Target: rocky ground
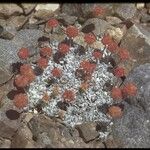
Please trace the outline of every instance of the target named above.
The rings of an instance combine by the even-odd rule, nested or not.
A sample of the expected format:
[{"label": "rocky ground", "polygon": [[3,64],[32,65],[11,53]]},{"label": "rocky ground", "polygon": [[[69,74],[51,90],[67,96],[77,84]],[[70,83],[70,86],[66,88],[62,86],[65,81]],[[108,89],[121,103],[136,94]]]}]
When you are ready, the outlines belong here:
[{"label": "rocky ground", "polygon": [[[22,4],[0,4],[0,116],[0,148],[71,148],[75,147],[82,148],[150,148],[150,117],[149,113],[150,107],[150,3],[121,3],[89,4],[84,3],[80,4]],[[56,40],[61,42],[64,37],[60,28],[54,32],[53,36],[49,36],[49,29],[45,23],[52,17],[56,17],[63,26],[74,25],[80,24],[82,33],[92,32],[96,35],[100,35],[104,33],[109,33],[120,46],[128,49],[132,57],[132,61],[120,64],[126,68],[127,76],[125,82],[130,81],[134,81],[138,87],[138,92],[137,96],[131,99],[127,99],[123,102],[124,108],[124,112],[122,118],[113,120],[112,134],[104,141],[98,140],[98,131],[105,131],[105,125],[102,123],[90,122],[84,123],[73,128],[66,127],[60,119],[47,117],[48,116],[34,112],[24,112],[24,113],[13,111],[13,107],[12,102],[9,98],[9,91],[13,89],[12,77],[13,77],[11,64],[18,61],[17,53],[18,49],[25,46],[31,49],[32,52],[35,53],[38,39],[43,36],[49,37],[51,41]],[[108,12],[96,18],[90,14],[95,5],[105,8]],[[74,40],[81,45],[83,44],[81,39],[79,38]],[[31,58],[32,62],[36,57],[36,56]],[[96,49],[99,45],[95,45]],[[14,119],[16,117],[19,119]]]}]

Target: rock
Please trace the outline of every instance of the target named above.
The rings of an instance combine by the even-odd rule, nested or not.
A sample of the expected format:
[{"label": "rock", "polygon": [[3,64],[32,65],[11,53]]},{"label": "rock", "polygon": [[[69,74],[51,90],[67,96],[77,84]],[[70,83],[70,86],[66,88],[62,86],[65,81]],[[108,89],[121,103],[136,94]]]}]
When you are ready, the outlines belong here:
[{"label": "rock", "polygon": [[[38,25],[34,25],[38,22],[38,19],[35,19],[34,16],[31,16],[29,19],[29,25],[27,26],[32,26],[33,23],[34,28],[32,29],[37,29]],[[35,26],[36,26],[36,27],[35,28]]]},{"label": "rock", "polygon": [[52,10],[45,10],[47,9],[41,10],[42,9],[38,10],[34,13],[34,17],[35,19],[44,20],[48,20],[50,18],[54,16],[54,14]]},{"label": "rock", "polygon": [[32,132],[34,140],[43,148],[45,147],[50,148],[50,147],[57,148],[61,148],[65,147],[64,144],[70,140],[72,140],[67,137],[68,136],[70,135],[66,132],[69,132],[69,130],[67,131],[64,126],[57,122],[43,115],[36,115],[29,121],[28,125]]},{"label": "rock", "polygon": [[83,14],[85,17],[90,17],[87,15],[92,14],[94,7],[97,6],[95,7],[99,6],[105,9],[106,10],[105,13],[97,17],[99,18],[103,18],[108,15],[111,15],[113,12],[113,4],[111,3],[106,3],[108,4],[104,3],[95,3],[91,4],[81,4],[81,6]]},{"label": "rock", "polygon": [[9,139],[6,139],[0,138],[0,148],[10,148],[11,142]]},{"label": "rock", "polygon": [[[4,19],[0,19],[0,26],[2,26],[4,28],[6,26],[6,22],[8,22]],[[0,33],[1,33],[1,32],[0,31]]]},{"label": "rock", "polygon": [[32,139],[32,134],[28,127],[24,125],[25,126],[20,127],[14,135],[11,143],[11,148],[36,148],[34,144],[35,144],[33,140]]},{"label": "rock", "polygon": [[110,16],[106,16],[106,21],[112,25],[118,24],[122,22],[121,19],[117,18],[119,17]]},{"label": "rock", "polygon": [[86,135],[86,140],[90,143],[85,143],[83,139],[80,137],[80,133],[78,131],[79,129],[74,128],[70,128],[66,126],[62,123],[62,120],[54,118],[52,119],[41,114],[36,114],[28,123],[28,125],[33,135],[33,138],[36,143],[36,146],[42,148],[97,148],[102,148],[105,146],[100,142],[102,141],[90,141],[96,138],[99,134],[98,131],[96,134],[95,123],[84,123],[85,127],[83,126],[84,129],[81,129],[84,134],[85,137]]},{"label": "rock", "polygon": [[38,4],[33,4],[21,3],[21,5],[24,11],[25,15],[26,15],[30,14],[32,10],[34,10],[37,5]]},{"label": "rock", "polygon": [[38,137],[38,133],[39,134],[43,132],[49,133],[50,129],[51,128],[55,126],[55,124],[52,119],[49,118],[43,115],[36,115],[29,121],[28,125],[33,134],[33,136]]},{"label": "rock", "polygon": [[108,33],[118,44],[122,39],[126,32],[126,30],[127,30],[125,25],[122,27],[115,27],[111,29],[109,29],[106,31],[106,35]]},{"label": "rock", "polygon": [[22,15],[20,16],[12,16],[12,17],[8,19],[7,24],[9,24],[11,26],[16,28],[16,30],[20,30],[26,22],[27,22],[28,18]]},{"label": "rock", "polygon": [[150,14],[150,8],[148,11],[148,14]]},{"label": "rock", "polygon": [[1,48],[0,55],[0,69],[1,73],[0,78],[0,83],[2,83],[6,81],[11,77],[12,73],[10,69],[10,65],[17,62],[18,60],[20,63],[20,60],[18,56],[17,55],[18,50],[22,47],[26,47],[30,49],[31,50],[31,54],[34,53],[35,53],[39,50],[35,47],[37,47],[37,42],[38,38],[42,36],[43,34],[43,32],[39,30],[33,29],[27,29],[19,31],[13,39],[12,41],[1,39],[0,40],[0,50]]},{"label": "rock", "polygon": [[5,96],[7,95],[8,91],[8,84],[4,84],[6,85],[0,86],[0,107],[2,107],[4,103]]},{"label": "rock", "polygon": [[134,82],[137,86],[138,90],[136,95],[132,98],[133,97],[128,98],[124,103],[124,113],[123,117],[117,120],[114,120],[113,133],[114,140],[118,143],[120,148],[122,147],[125,148],[146,148],[150,147],[150,142],[149,144],[150,136],[150,114],[149,116],[150,110],[149,100],[150,94],[150,63],[146,63],[146,64],[140,66],[133,69],[130,73],[125,81],[126,82]]},{"label": "rock", "polygon": [[[82,47],[86,47],[87,44],[85,43],[84,38],[84,33],[80,32],[78,36],[74,38],[74,42],[78,44],[79,45],[84,46]],[[95,49],[100,47],[103,48],[104,48],[104,45],[100,42],[102,41],[98,41],[94,42],[94,43],[90,45],[90,47],[95,48]]]},{"label": "rock", "polygon": [[143,108],[145,110],[143,111],[149,112],[150,110],[150,104],[149,106],[150,100],[149,101],[150,93],[150,63],[146,63],[146,64],[141,65],[133,69],[129,74],[125,82],[129,82],[127,81],[133,82],[137,85],[138,89],[138,92],[135,98],[134,96],[132,99],[128,99],[128,102],[133,105],[137,106],[137,105]]},{"label": "rock", "polygon": [[114,140],[113,137],[108,137],[108,139],[104,142],[107,149],[108,148],[119,148],[117,144]]},{"label": "rock", "polygon": [[[56,26],[58,27],[53,28],[53,34],[51,34],[52,37],[54,33],[55,34],[59,34],[64,36],[64,32],[65,32],[63,28],[62,29],[61,25]],[[47,23],[45,26],[44,32],[45,31],[47,33],[51,33],[52,29]]]},{"label": "rock", "polygon": [[81,5],[79,4],[74,3],[74,5],[70,4],[65,4],[67,3],[63,4],[62,4],[60,8],[62,13],[64,13],[71,16],[77,16],[78,17],[83,15],[82,11],[81,10]]},{"label": "rock", "polygon": [[147,62],[150,62],[150,39],[150,33],[149,29],[145,27],[145,28],[138,24],[135,24],[128,30],[122,39],[120,46],[129,50],[130,54],[132,59],[131,60],[124,63],[122,64],[125,66],[126,70],[127,73],[135,67],[141,64],[143,64]]},{"label": "rock", "polygon": [[36,46],[38,38],[42,36],[43,34],[43,32],[39,30],[35,29],[23,29],[25,30],[20,30],[14,38],[12,42],[16,43],[16,45],[28,47],[33,46],[33,47]]},{"label": "rock", "polygon": [[80,17],[84,19],[83,20],[86,18],[90,18],[94,7],[97,6],[98,6],[102,7],[108,11],[105,12],[107,13],[101,16],[103,18],[104,16],[112,13],[112,9],[113,5],[110,3],[107,4],[103,3],[97,3],[83,4],[79,4],[75,3],[74,5],[70,4],[62,4],[61,8],[61,12],[67,14],[71,16],[76,16],[80,18]]},{"label": "rock", "polygon": [[[38,143],[43,147],[49,147],[49,145],[52,145],[52,141],[49,137],[48,133],[44,132],[42,132],[42,133],[38,135],[37,139],[37,143]],[[51,132],[55,134],[55,130],[54,132]],[[54,129],[53,128],[53,130],[54,130]]]},{"label": "rock", "polygon": [[4,62],[0,61],[2,63],[3,63],[2,65],[1,63],[0,70],[0,84],[4,83],[11,78],[11,74],[7,69],[6,70],[4,66],[3,68],[3,66]]},{"label": "rock", "polygon": [[88,19],[83,25],[81,29],[81,31],[87,26],[91,24],[94,24],[95,27],[93,31],[89,31],[92,32],[96,35],[100,35],[104,34],[104,32],[108,29],[114,28],[109,24],[109,23],[104,20],[96,18],[90,18],[92,19]]},{"label": "rock", "polygon": [[[2,78],[5,74],[7,75],[8,73],[8,77],[6,76],[8,78],[8,80],[11,74],[9,71],[10,65],[11,64],[16,61],[16,62],[20,60],[19,59],[16,53],[17,53],[19,47],[14,43],[11,41],[0,39],[0,49],[1,47],[0,56],[1,56],[0,60],[0,64],[1,70],[4,70],[2,76],[1,74]],[[4,83],[4,79],[0,79],[3,81]]]},{"label": "rock", "polygon": [[145,4],[143,3],[137,3],[136,5],[137,9],[141,9],[145,7]]},{"label": "rock", "polygon": [[135,4],[129,4],[131,3],[127,4],[123,3],[125,4],[119,4],[115,12],[117,16],[124,20],[130,19],[134,17],[136,13],[136,9]]},{"label": "rock", "polygon": [[53,12],[59,9],[59,4],[55,3],[57,4],[38,4],[35,9],[36,11],[41,10],[46,10],[53,11]]},{"label": "rock", "polygon": [[105,148],[105,145],[100,141],[93,141],[91,148]]},{"label": "rock", "polygon": [[150,21],[150,15],[146,13],[143,13],[140,20],[142,23],[149,23]]},{"label": "rock", "polygon": [[150,3],[145,3],[145,7],[149,9],[150,9]]},{"label": "rock", "polygon": [[6,111],[10,109],[14,109],[14,110],[16,109],[13,104],[12,102],[7,100],[7,103],[1,107],[0,116],[0,129],[1,127],[0,134],[2,138],[4,138],[11,139],[12,137],[15,133],[21,124],[21,116],[20,118],[16,120],[12,120],[8,119],[5,113]]},{"label": "rock", "polygon": [[72,25],[74,25],[74,24],[77,19],[77,17],[75,16],[71,16],[67,14],[63,13],[59,14],[60,15],[56,18],[65,26]]},{"label": "rock", "polygon": [[9,40],[13,39],[16,34],[17,31],[16,31],[15,27],[10,25],[5,25],[7,26],[3,26],[3,29],[0,35],[1,38]]},{"label": "rock", "polygon": [[126,103],[125,104],[124,110],[124,114],[122,118],[114,121],[113,134],[114,139],[117,144],[121,148],[147,148],[150,146],[149,141],[150,140],[149,135],[149,130],[150,124],[147,117],[146,118],[147,114],[143,112],[143,111],[141,108],[130,105]]},{"label": "rock", "polygon": [[26,113],[24,118],[23,121],[25,123],[27,123],[32,119],[33,115],[32,113]]},{"label": "rock", "polygon": [[96,130],[96,123],[86,122],[88,123],[84,123],[80,125],[77,125],[76,128],[78,129],[80,136],[81,137],[82,137],[85,142],[89,142],[89,141],[93,140],[98,137],[99,134]]},{"label": "rock", "polygon": [[6,18],[6,19],[13,15],[21,15],[23,12],[22,8],[20,7],[16,4],[10,3],[12,4],[1,4],[0,7],[0,18]]}]

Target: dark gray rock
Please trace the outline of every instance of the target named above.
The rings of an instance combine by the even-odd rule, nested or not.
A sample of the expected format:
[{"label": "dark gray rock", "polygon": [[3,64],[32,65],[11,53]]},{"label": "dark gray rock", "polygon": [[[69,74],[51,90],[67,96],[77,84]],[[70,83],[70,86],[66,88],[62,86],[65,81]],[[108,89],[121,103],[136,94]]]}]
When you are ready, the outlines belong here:
[{"label": "dark gray rock", "polygon": [[63,4],[62,4],[61,8],[61,12],[72,16],[77,16],[78,17],[82,15],[83,14],[81,10],[81,5],[79,4],[74,3],[76,4],[69,4],[65,3]]},{"label": "dark gray rock", "polygon": [[99,6],[105,9],[106,10],[104,14],[99,17],[102,18],[106,16],[107,15],[111,15],[113,12],[113,5],[115,4],[111,3],[106,3],[108,4],[104,3],[92,3],[90,4],[81,4],[83,15],[86,17],[88,17],[88,14],[92,13],[95,6],[97,6],[95,7]]},{"label": "dark gray rock", "polygon": [[[107,11],[106,15],[105,13],[104,16],[109,14],[110,15],[113,11],[113,4],[111,3],[106,3],[108,4],[102,3],[91,3],[89,4],[63,4],[61,8],[61,12],[69,15],[74,16],[85,18],[89,18],[91,16],[90,14],[92,13],[93,9],[95,6],[99,6],[105,8]],[[103,18],[103,15],[102,16]]]},{"label": "dark gray rock", "polygon": [[88,122],[86,123],[82,123],[81,125],[77,125],[76,128],[78,129],[80,136],[81,137],[82,137],[85,142],[89,142],[89,141],[93,140],[99,136],[99,134],[96,130],[96,123]]},{"label": "dark gray rock", "polygon": [[95,27],[93,31],[90,32],[92,32],[96,35],[101,35],[108,29],[112,28],[112,27],[109,23],[104,20],[96,18],[90,18],[92,19],[88,19],[83,25],[81,30],[87,26],[91,24],[94,24],[94,28]]},{"label": "dark gray rock", "polygon": [[43,34],[44,33],[40,30],[34,29],[23,29],[25,30],[21,30],[17,33],[12,42],[16,43],[16,45],[19,45],[27,47],[34,46],[32,47],[37,46],[37,42],[38,38],[42,36]]},{"label": "dark gray rock", "polygon": [[106,21],[112,25],[114,25],[118,24],[122,22],[121,19],[120,19],[117,17],[111,16],[107,16],[106,19]]},{"label": "dark gray rock", "polygon": [[77,19],[77,17],[75,16],[71,16],[67,14],[63,13],[60,13],[62,14],[58,14],[60,15],[56,18],[60,20],[60,23],[61,21],[64,25],[68,26],[69,25],[73,25]]},{"label": "dark gray rock", "polygon": [[147,64],[141,65],[138,67],[137,67],[130,72],[125,82],[133,82],[137,85],[138,89],[138,91],[136,97],[131,98],[133,99],[128,99],[128,102],[133,105],[136,106],[141,107],[147,114],[150,110],[150,98],[149,100],[150,96],[150,63],[145,63]]},{"label": "dark gray rock", "polygon": [[122,4],[118,4],[118,6],[115,11],[115,12],[117,15],[118,16],[122,19],[125,20],[130,19],[134,17],[136,13],[136,9],[135,4],[130,3],[128,4],[124,4],[126,3]]},{"label": "dark gray rock", "polygon": [[10,65],[13,63],[15,63],[20,60],[17,55],[18,50],[22,47],[26,47],[30,49],[31,50],[31,54],[34,53],[35,53],[39,50],[35,47],[37,47],[37,42],[38,38],[42,36],[43,34],[43,32],[39,30],[33,29],[27,29],[19,31],[13,39],[12,41],[1,39],[0,40],[0,50],[1,48],[0,55],[0,73],[1,71],[0,79],[0,83],[2,83],[8,80],[12,74],[10,71]]},{"label": "dark gray rock", "polygon": [[147,117],[147,114],[143,112],[143,110],[137,107],[131,105],[125,104],[124,114],[122,118],[114,121],[113,135],[115,139],[119,146],[119,147],[128,148],[146,148],[150,147],[149,141],[150,139],[150,123]]},{"label": "dark gray rock", "polygon": [[114,138],[117,143],[118,143],[119,147],[130,148],[149,148],[150,146],[150,142],[149,144],[150,138],[150,89],[150,63],[146,63],[146,64],[140,66],[136,68],[131,72],[130,73],[125,82],[133,82],[137,85],[138,91],[136,96],[132,98],[131,97],[127,99],[124,103],[124,113],[123,117],[117,120],[114,120],[113,133]]}]

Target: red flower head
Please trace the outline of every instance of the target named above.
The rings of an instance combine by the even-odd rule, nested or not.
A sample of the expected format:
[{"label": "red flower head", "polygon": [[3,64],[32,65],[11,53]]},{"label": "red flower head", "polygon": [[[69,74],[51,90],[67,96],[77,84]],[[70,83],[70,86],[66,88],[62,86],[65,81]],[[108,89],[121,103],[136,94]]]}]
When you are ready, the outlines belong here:
[{"label": "red flower head", "polygon": [[64,43],[60,43],[58,47],[60,53],[64,54],[64,55],[68,53],[70,49],[69,45],[68,45]]},{"label": "red flower head", "polygon": [[28,77],[27,77],[23,75],[18,75],[16,76],[14,82],[15,80],[15,85],[18,87],[24,88],[25,87],[28,85],[29,81]]},{"label": "red flower head", "polygon": [[137,92],[137,88],[135,84],[133,83],[129,83],[125,84],[125,85],[122,90],[122,91],[124,95],[135,96]]},{"label": "red flower head", "polygon": [[48,65],[48,60],[45,58],[40,58],[39,60],[38,58],[37,65],[41,68],[46,68]]},{"label": "red flower head", "polygon": [[107,48],[109,51],[113,53],[117,52],[118,48],[118,44],[115,42],[113,41],[109,43]]},{"label": "red flower head", "polygon": [[78,36],[79,32],[77,28],[73,26],[68,26],[66,29],[66,35],[70,38],[74,38],[74,37]]},{"label": "red flower head", "polygon": [[29,49],[25,48],[21,48],[17,54],[20,59],[27,59],[29,56]]},{"label": "red flower head", "polygon": [[29,64],[23,64],[20,68],[20,74],[26,76],[28,79],[30,84],[34,79],[35,81],[35,76],[34,72],[32,68]]},{"label": "red flower head", "polygon": [[56,18],[51,18],[47,23],[49,24],[47,25],[53,28],[57,27],[59,24],[58,20],[54,19]]},{"label": "red flower head", "polygon": [[50,99],[50,97],[46,91],[43,95],[42,99],[44,102],[48,102]]},{"label": "red flower head", "polygon": [[110,106],[108,109],[108,114],[113,118],[118,118],[122,117],[123,113],[120,107],[118,106]]},{"label": "red flower head", "polygon": [[101,52],[98,50],[94,50],[94,52],[92,54],[95,59],[99,59],[102,58],[103,55],[102,52]]},{"label": "red flower head", "polygon": [[89,83],[87,82],[82,82],[80,86],[80,90],[81,88],[84,92],[85,91],[89,88]]},{"label": "red flower head", "polygon": [[40,51],[41,56],[46,57],[46,56],[49,57],[52,55],[52,49],[49,47],[43,47],[45,48],[41,48]]},{"label": "red flower head", "polygon": [[27,75],[25,76],[29,79],[29,83],[30,83],[35,80],[36,76],[35,76],[34,72],[31,72]]},{"label": "red flower head", "polygon": [[124,97],[122,97],[122,93],[121,89],[117,87],[113,87],[111,91],[111,97],[116,100],[120,100]]},{"label": "red flower head", "polygon": [[86,73],[91,73],[89,74],[93,73],[94,69],[95,71],[96,66],[97,65],[89,62],[90,61],[85,60],[80,63],[80,68],[84,70]]},{"label": "red flower head", "polygon": [[108,44],[112,43],[112,38],[108,35],[104,35],[101,41],[104,45],[110,45]]},{"label": "red flower head", "polygon": [[31,72],[33,72],[33,71],[32,67],[28,64],[24,64],[20,67],[20,71],[21,75],[25,75]]},{"label": "red flower head", "polygon": [[16,107],[18,108],[22,108],[27,106],[28,102],[28,98],[26,94],[21,93],[16,95],[15,94],[13,102]]},{"label": "red flower head", "polygon": [[94,7],[92,12],[94,16],[96,16],[103,15],[106,11],[103,7],[97,6],[95,7]]},{"label": "red flower head", "polygon": [[59,77],[63,74],[62,73],[61,69],[57,68],[54,68],[51,73],[53,73],[51,74],[55,77]]},{"label": "red flower head", "polygon": [[119,48],[118,50],[118,54],[121,60],[124,60],[122,61],[129,59],[130,57],[129,51],[125,49]]},{"label": "red flower head", "polygon": [[92,33],[87,33],[89,34],[85,34],[84,39],[87,44],[93,44],[96,40],[96,38],[94,34]]},{"label": "red flower head", "polygon": [[75,99],[75,95],[73,91],[69,90],[65,90],[65,93],[64,91],[62,98],[63,96],[63,98],[66,102],[70,102],[74,100]]},{"label": "red flower head", "polygon": [[121,77],[125,76],[125,69],[122,67],[118,67],[114,69],[114,75],[117,77]]}]

